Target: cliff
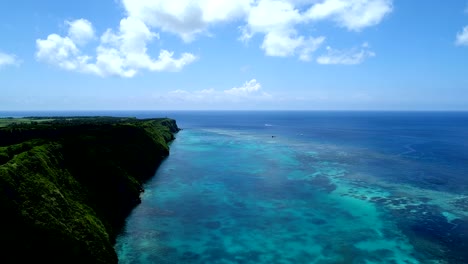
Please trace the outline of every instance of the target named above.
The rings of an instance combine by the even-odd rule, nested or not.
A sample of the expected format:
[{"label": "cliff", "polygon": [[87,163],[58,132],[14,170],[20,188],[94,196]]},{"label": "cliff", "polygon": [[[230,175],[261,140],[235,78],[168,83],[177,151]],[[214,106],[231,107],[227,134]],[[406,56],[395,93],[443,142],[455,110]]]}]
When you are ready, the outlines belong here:
[{"label": "cliff", "polygon": [[174,134],[179,130],[174,119],[150,119],[142,120],[129,118],[87,117],[89,118],[64,118],[34,119],[10,120],[9,126],[0,127],[0,258],[2,263],[21,263],[29,261],[51,263],[117,263],[117,257],[113,247],[117,233],[132,208],[140,202],[139,197],[144,181],[153,176],[159,164],[169,153],[168,143],[174,139]]}]

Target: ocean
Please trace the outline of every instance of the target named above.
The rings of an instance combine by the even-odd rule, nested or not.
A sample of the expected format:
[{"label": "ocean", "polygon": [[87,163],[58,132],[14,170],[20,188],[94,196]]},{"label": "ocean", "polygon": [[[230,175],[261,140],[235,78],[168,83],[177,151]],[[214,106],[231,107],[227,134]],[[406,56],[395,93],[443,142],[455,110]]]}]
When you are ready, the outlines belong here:
[{"label": "ocean", "polygon": [[289,111],[191,111],[127,112],[0,112],[0,116],[56,115],[101,115],[174,118],[182,129],[171,144],[171,154],[161,165],[154,177],[145,184],[142,203],[133,210],[116,242],[115,248],[121,263],[361,263],[424,263],[445,264],[468,263],[468,112],[351,112]]}]

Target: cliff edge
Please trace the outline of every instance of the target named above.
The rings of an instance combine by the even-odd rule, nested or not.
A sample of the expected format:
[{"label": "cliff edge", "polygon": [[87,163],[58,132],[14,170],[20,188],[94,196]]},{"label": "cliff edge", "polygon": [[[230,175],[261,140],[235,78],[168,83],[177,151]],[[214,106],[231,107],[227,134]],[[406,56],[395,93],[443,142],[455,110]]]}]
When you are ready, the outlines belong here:
[{"label": "cliff edge", "polygon": [[113,245],[118,232],[132,208],[140,202],[139,196],[144,182],[153,176],[160,163],[169,153],[168,143],[174,139],[174,135],[179,129],[173,119],[149,119],[94,117],[62,118],[33,118],[2,120],[0,131],[0,257],[1,263],[21,263],[29,261],[51,263],[117,263],[117,257]]}]

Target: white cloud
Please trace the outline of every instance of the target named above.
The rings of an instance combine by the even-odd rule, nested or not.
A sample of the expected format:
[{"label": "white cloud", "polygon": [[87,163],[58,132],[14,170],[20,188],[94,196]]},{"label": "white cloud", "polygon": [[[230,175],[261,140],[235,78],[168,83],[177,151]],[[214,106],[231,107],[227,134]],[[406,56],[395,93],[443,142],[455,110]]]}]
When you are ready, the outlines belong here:
[{"label": "white cloud", "polygon": [[209,89],[197,90],[198,91],[177,90],[169,92],[166,96],[163,96],[165,100],[174,101],[182,101],[196,103],[213,103],[217,104],[228,103],[233,103],[251,101],[249,102],[262,101],[267,101],[272,100],[273,96],[268,93],[263,91],[260,83],[257,80],[253,79],[246,82],[240,87],[236,87],[224,90]]},{"label": "white cloud", "polygon": [[327,55],[322,55],[317,58],[317,63],[322,64],[334,64],[353,65],[360,64],[366,59],[370,57],[374,57],[375,53],[369,50],[368,44],[364,43],[360,49],[340,50],[332,49],[331,47],[327,47]]},{"label": "white cloud", "polygon": [[320,47],[325,40],[325,37],[321,37],[315,38],[309,37],[309,39],[303,41],[302,46],[299,56],[299,59],[303,61],[309,61],[310,59],[310,54],[312,53]]},{"label": "white cloud", "polygon": [[341,26],[350,30],[359,31],[366,27],[373,26],[379,24],[385,16],[391,12],[393,8],[392,0],[326,0],[313,5],[307,12],[305,16],[310,19],[315,20],[331,19],[336,22]]},{"label": "white cloud", "polygon": [[[271,0],[260,0],[256,6],[252,6],[247,18],[247,24],[243,29],[242,40],[248,40],[254,35],[260,33],[265,35],[261,47],[265,52],[266,55],[284,57],[299,55],[299,58],[306,61],[310,59],[310,54],[314,52],[324,41],[326,37],[306,37],[299,34],[295,28],[297,24],[304,22],[304,17],[295,6],[294,3],[285,1]],[[270,19],[274,17],[276,19]]]},{"label": "white cloud", "polygon": [[189,53],[185,53],[178,59],[173,58],[173,53],[166,50],[161,50],[158,59],[152,59],[147,53],[147,44],[159,36],[151,31],[144,23],[137,19],[130,17],[121,20],[120,26],[118,32],[114,32],[109,29],[101,36],[99,45],[96,50],[96,58],[84,54],[78,47],[85,44],[94,37],[94,31],[90,22],[83,19],[67,22],[69,26],[68,35],[64,37],[54,34],[49,35],[46,40],[40,39],[36,40],[37,51],[36,56],[38,60],[54,65],[67,70],[96,74],[96,75],[103,76],[115,75],[125,77],[132,77],[141,69],[153,71],[178,71],[195,60],[195,56]]},{"label": "white cloud", "polygon": [[20,63],[16,56],[14,55],[4,53],[0,52],[0,68],[4,66],[11,65],[17,65]]},{"label": "white cloud", "polygon": [[86,44],[95,37],[95,33],[93,28],[91,22],[85,19],[77,19],[79,20],[70,21],[66,21],[66,23],[69,27],[68,35],[71,40],[75,43],[79,44],[80,45],[84,45]]},{"label": "white cloud", "polygon": [[[177,59],[172,51],[161,50],[157,58],[152,58],[148,53],[148,45],[161,37],[157,30],[178,35],[186,42],[192,41],[201,34],[209,35],[211,28],[221,23],[240,22],[242,31],[240,39],[247,41],[255,35],[261,35],[263,40],[260,46],[267,56],[296,57],[304,61],[310,61],[313,53],[325,42],[326,37],[318,33],[312,35],[304,34],[302,28],[307,27],[312,28],[321,21],[333,21],[340,26],[352,31],[359,31],[365,28],[379,24],[393,9],[392,0],[217,0],[121,0],[127,16],[122,19],[118,28],[114,30],[109,29],[98,38],[91,22],[85,19],[66,21],[68,31],[66,36],[51,34],[45,39],[36,39],[37,50],[36,55],[38,60],[58,66],[63,69],[95,74],[102,76],[114,75],[126,77],[132,77],[141,70],[158,71],[178,71],[197,59],[192,53],[183,53]],[[86,54],[87,46],[98,40],[95,54]],[[358,58],[371,56],[370,52],[364,51],[353,56]],[[320,62],[337,60],[321,56]],[[353,59],[345,61],[360,61],[360,59]],[[335,51],[333,57],[340,53]]]},{"label": "white cloud", "polygon": [[253,93],[260,91],[261,87],[261,85],[262,84],[258,83],[256,79],[253,79],[243,84],[245,85],[242,85],[244,86],[232,88],[227,90],[224,90],[224,93],[227,94],[237,96],[247,96]]},{"label": "white cloud", "polygon": [[201,0],[197,1],[187,0],[173,0],[169,1],[165,0],[121,0],[127,12],[128,16],[138,18],[146,24],[152,27],[157,27],[164,31],[173,33],[178,35],[186,42],[192,41],[197,34],[204,33],[211,24],[230,21],[243,16],[249,10],[252,0]]},{"label": "white cloud", "polygon": [[277,56],[284,57],[293,55],[295,50],[302,45],[303,38],[294,36],[291,36],[291,34],[282,32],[271,32],[267,33],[261,46],[261,48],[265,50],[266,55],[273,56]]},{"label": "white cloud", "polygon": [[122,0],[128,16],[137,18],[150,27],[155,28],[178,35],[186,42],[192,41],[200,34],[207,34],[210,27],[223,22],[242,21],[240,40],[247,41],[255,35],[260,34],[265,36],[260,47],[264,50],[266,55],[283,57],[292,56],[297,56],[302,60],[310,60],[310,55],[325,41],[325,36],[307,36],[300,34],[297,28],[300,25],[312,26],[322,20],[334,20],[338,25],[354,31],[358,31],[381,22],[383,18],[392,11],[392,0],[240,0],[236,1],[228,0],[200,0],[196,1],[190,0]]},{"label": "white cloud", "polygon": [[247,18],[247,23],[249,28],[254,32],[262,32],[264,33],[274,31],[282,31],[290,28],[294,25],[299,23],[302,21],[302,17],[298,10],[296,9],[294,5],[286,1],[272,0],[260,0],[256,6],[252,6]]},{"label": "white cloud", "polygon": [[275,31],[267,33],[265,37],[263,42],[261,48],[265,50],[266,55],[271,56],[276,56],[283,57],[292,56],[298,54],[300,59],[304,61],[310,61],[310,54],[317,50],[325,40],[325,37],[318,37],[316,38],[310,37],[306,39],[302,36],[297,36],[297,34],[293,33],[290,34],[282,32],[273,32]]},{"label": "white cloud", "polygon": [[92,65],[88,64],[90,57],[82,54],[81,53],[73,41],[68,37],[62,37],[56,34],[51,34],[44,40],[38,39],[36,42],[37,49],[36,56],[38,60],[57,65],[62,68],[69,70],[77,70],[85,72],[91,71]]},{"label": "white cloud", "polygon": [[459,45],[463,45],[468,46],[468,26],[465,26],[462,31],[463,32],[459,32],[456,37],[456,44]]}]

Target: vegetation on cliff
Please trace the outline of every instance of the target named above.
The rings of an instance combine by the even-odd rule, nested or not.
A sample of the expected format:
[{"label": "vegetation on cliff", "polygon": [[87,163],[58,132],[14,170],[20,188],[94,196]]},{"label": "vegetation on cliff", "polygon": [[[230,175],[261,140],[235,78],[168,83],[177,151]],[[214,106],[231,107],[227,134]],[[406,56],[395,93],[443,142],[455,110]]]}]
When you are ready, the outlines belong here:
[{"label": "vegetation on cliff", "polygon": [[97,117],[75,118],[30,118],[20,121],[14,119],[2,120],[0,130],[0,258],[2,263],[18,263],[33,259],[37,262],[43,260],[47,263],[117,263],[117,257],[113,248],[114,240],[126,217],[133,207],[140,202],[139,195],[142,190],[142,183],[154,174],[162,159],[169,154],[168,143],[175,138],[173,134],[179,130],[174,120],[168,119],[148,119]]}]

